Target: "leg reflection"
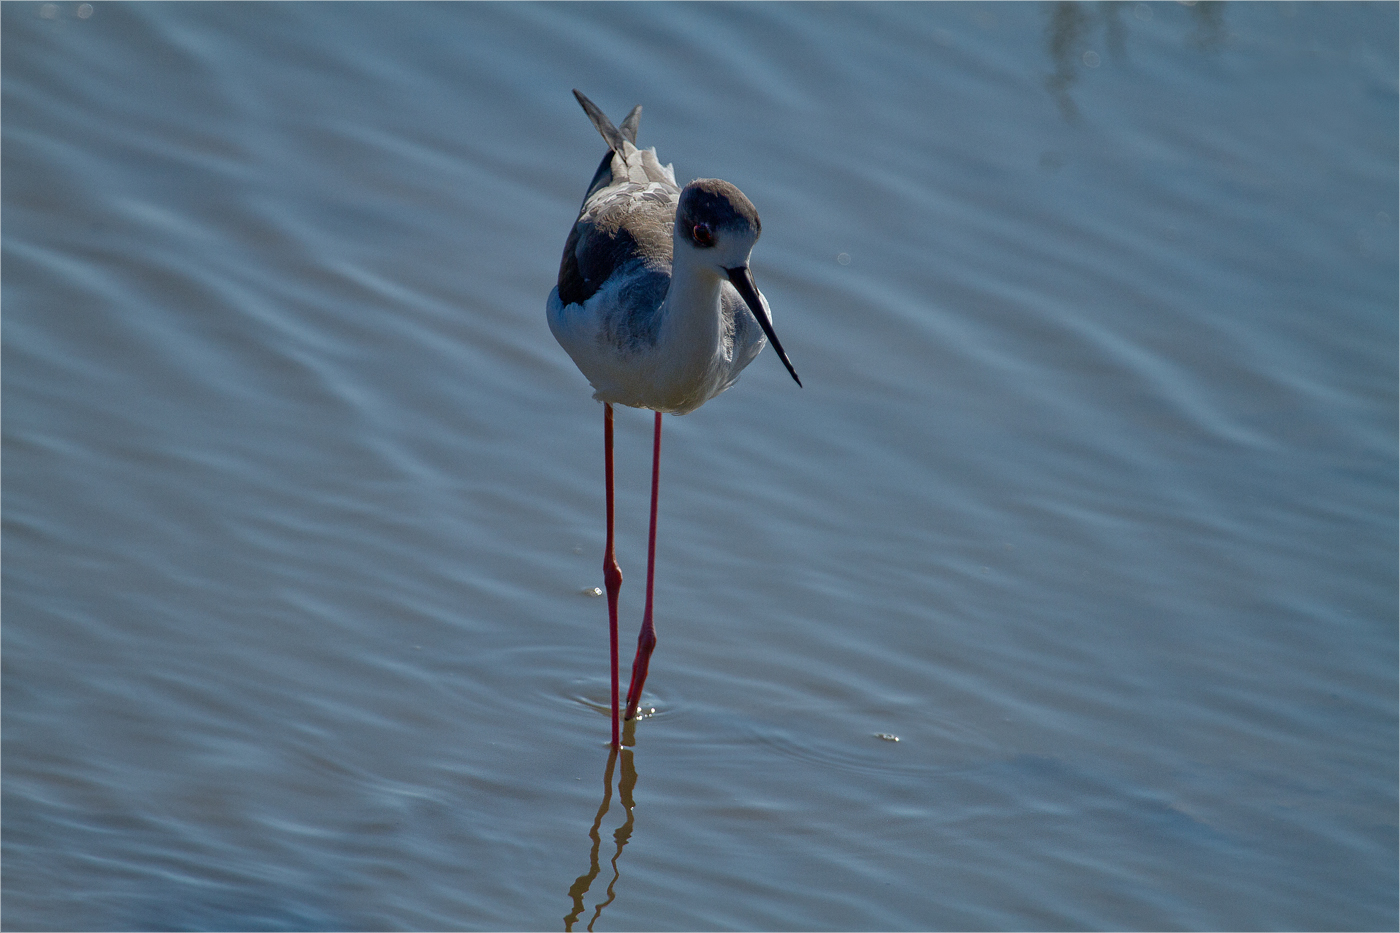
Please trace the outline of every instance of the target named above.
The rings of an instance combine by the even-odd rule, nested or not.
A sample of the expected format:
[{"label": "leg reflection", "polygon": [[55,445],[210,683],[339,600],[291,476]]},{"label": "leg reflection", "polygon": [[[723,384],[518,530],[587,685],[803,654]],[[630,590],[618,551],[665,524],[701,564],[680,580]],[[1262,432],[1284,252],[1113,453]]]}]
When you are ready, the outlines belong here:
[{"label": "leg reflection", "polygon": [[578,877],[569,890],[574,909],[564,917],[566,931],[572,931],[585,909],[584,898],[600,872],[601,824],[610,807],[614,769],[620,755],[622,764],[619,793],[626,815],[623,825],[614,832],[615,850],[610,862],[614,874],[607,885],[606,898],[596,906],[587,928],[591,932],[603,909],[615,899],[615,887],[620,875],[619,859],[632,833],[634,802],[633,793],[637,779],[632,750],[611,748],[604,775],[604,795],[589,834],[591,842],[589,871]]}]

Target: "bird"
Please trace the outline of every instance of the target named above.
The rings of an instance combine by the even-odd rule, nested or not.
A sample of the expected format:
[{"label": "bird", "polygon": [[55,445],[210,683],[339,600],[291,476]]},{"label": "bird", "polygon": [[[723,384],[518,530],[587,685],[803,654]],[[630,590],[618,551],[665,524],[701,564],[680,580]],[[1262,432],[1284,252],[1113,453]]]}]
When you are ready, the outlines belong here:
[{"label": "bird", "polygon": [[618,127],[588,98],[575,88],[574,96],[609,147],[593,176],[564,249],[557,282],[547,300],[546,313],[550,331],[594,389],[594,399],[603,402],[606,523],[604,578],[608,602],[611,666],[612,748],[619,748],[618,596],[622,578],[614,547],[613,408],[617,405],[654,411],[648,562],[643,620],[624,710],[626,720],[635,719],[655,642],[653,601],[662,414],[686,415],[729,388],[769,342],[799,388],[803,384],[774,331],[768,302],[754,281],[748,260],[762,228],[756,207],[736,186],[724,180],[701,178],[679,187],[671,164],[662,166],[654,148],[640,149],[635,145],[642,107],[637,105]]}]

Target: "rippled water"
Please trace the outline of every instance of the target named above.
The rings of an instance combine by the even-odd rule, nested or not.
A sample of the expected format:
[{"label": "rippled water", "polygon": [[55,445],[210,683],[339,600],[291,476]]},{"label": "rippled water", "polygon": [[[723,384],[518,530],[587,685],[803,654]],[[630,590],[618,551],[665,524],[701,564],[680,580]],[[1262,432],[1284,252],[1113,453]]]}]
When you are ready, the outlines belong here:
[{"label": "rippled water", "polygon": [[[9,929],[472,929],[1395,928],[1397,904],[1397,5],[86,4],[9,2],[3,5],[3,914]],[[575,86],[617,117],[642,102],[641,137],[684,177],[721,176],[741,186],[764,216],[753,268],[806,389],[766,352],[733,391],[665,427],[651,716],[609,757],[605,605],[585,593],[602,582],[601,408],[547,329],[543,311],[566,233],[603,146],[568,92]],[[641,615],[650,417],[621,410],[617,443],[625,643]]]}]

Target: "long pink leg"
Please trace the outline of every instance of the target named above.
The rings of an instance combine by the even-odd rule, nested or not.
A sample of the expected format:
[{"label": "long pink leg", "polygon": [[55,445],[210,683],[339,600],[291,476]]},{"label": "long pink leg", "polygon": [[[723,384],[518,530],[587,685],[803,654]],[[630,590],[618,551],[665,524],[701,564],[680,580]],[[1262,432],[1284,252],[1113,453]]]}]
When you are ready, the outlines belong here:
[{"label": "long pink leg", "polygon": [[649,660],[656,642],[653,623],[653,603],[654,569],[659,491],[659,465],[662,425],[662,414],[658,411],[655,415],[650,523],[647,578],[644,617],[638,640],[638,650],[633,664],[632,677],[627,700],[625,718],[630,720],[636,716],[644,683],[648,672]]},{"label": "long pink leg", "polygon": [[610,645],[611,691],[612,748],[620,748],[619,724],[618,601],[622,575],[615,557],[614,536],[613,408],[609,403],[605,403],[604,428],[605,457],[606,517],[606,539],[603,571],[608,601]]}]

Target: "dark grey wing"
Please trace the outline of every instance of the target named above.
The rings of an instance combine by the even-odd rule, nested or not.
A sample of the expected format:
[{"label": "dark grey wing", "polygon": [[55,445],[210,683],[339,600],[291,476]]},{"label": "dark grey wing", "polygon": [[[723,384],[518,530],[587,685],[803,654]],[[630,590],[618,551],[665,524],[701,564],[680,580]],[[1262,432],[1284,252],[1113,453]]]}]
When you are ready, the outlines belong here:
[{"label": "dark grey wing", "polygon": [[559,297],[563,305],[582,304],[592,297],[610,276],[636,257],[636,243],[629,231],[617,225],[608,225],[591,220],[580,219],[573,228],[567,241],[561,261],[558,284]]},{"label": "dark grey wing", "polygon": [[[565,306],[586,302],[612,276],[628,266],[626,301],[644,306],[651,302],[651,293],[659,289],[658,307],[669,285],[672,233],[679,190],[651,151],[641,152],[635,146],[642,106],[633,107],[619,129],[589,98],[575,89],[574,95],[610,148],[600,162],[585,195],[579,218],[571,231],[561,259],[558,284],[559,297]],[[627,143],[631,143],[633,164],[628,164]]]},{"label": "dark grey wing", "polygon": [[615,156],[610,149],[603,157],[589,185],[580,208],[581,214],[584,206],[593,195],[613,181],[612,161]]},{"label": "dark grey wing", "polygon": [[586,301],[611,277],[629,263],[637,262],[650,273],[660,274],[669,283],[672,255],[672,235],[677,200],[666,191],[629,183],[617,187],[586,208],[571,231],[562,256],[558,284],[560,299],[565,306]]},{"label": "dark grey wing", "polygon": [[568,237],[559,266],[559,299],[566,305],[584,303],[627,263],[640,262],[641,267],[671,280],[671,235],[676,222],[676,197],[667,186],[629,183],[606,189],[596,198],[588,201]]},{"label": "dark grey wing", "polygon": [[606,315],[601,318],[605,340],[623,351],[632,351],[655,344],[660,324],[660,312],[670,284],[669,270],[661,270],[651,266],[642,260],[633,260],[617,270],[623,285],[617,296],[616,306],[619,313]]}]

